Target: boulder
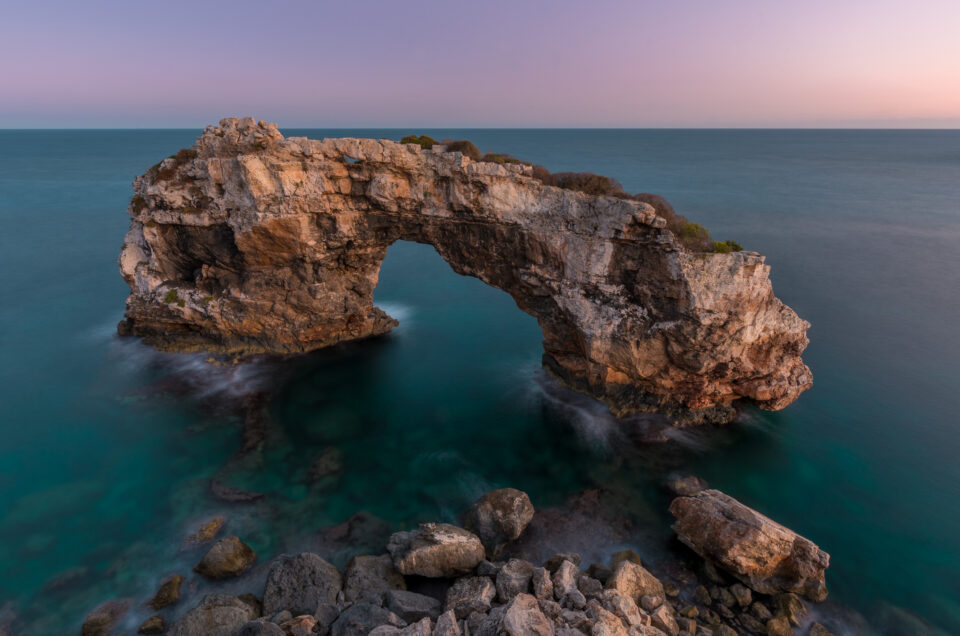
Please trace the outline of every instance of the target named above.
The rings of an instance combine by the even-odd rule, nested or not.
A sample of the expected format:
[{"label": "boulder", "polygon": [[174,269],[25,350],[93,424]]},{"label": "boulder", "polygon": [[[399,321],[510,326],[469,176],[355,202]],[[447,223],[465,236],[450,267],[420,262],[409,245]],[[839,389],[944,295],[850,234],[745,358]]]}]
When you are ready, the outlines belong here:
[{"label": "boulder", "polygon": [[148,618],[138,627],[137,634],[154,635],[161,634],[166,631],[166,623],[164,619],[157,615]]},{"label": "boulder", "polygon": [[651,624],[662,631],[669,636],[677,636],[679,632],[679,627],[675,619],[672,608],[666,604],[661,604],[649,613],[651,620]]},{"label": "boulder", "polygon": [[753,590],[765,594],[796,592],[816,602],[826,599],[825,570],[829,564],[829,555],[807,539],[784,527],[720,491],[706,490],[693,496],[676,498],[670,505],[670,511],[677,520],[672,526],[681,541],[701,556],[728,571]]},{"label": "boulder", "polygon": [[232,636],[242,628],[250,621],[258,617],[258,613],[252,604],[235,596],[219,594],[211,594],[204,597],[200,603],[186,614],[176,623],[171,631],[169,636]]},{"label": "boulder", "polygon": [[554,573],[552,580],[555,598],[561,602],[563,598],[577,589],[577,580],[581,572],[571,561],[563,561]]},{"label": "boulder", "polygon": [[284,630],[274,623],[265,618],[260,618],[249,622],[244,625],[237,634],[237,636],[286,636]]},{"label": "boulder", "polygon": [[396,627],[405,627],[405,622],[388,609],[366,602],[360,602],[352,605],[344,610],[330,628],[330,636],[353,636],[359,634],[367,634],[377,627],[384,625],[390,625]]},{"label": "boulder", "polygon": [[368,636],[433,636],[432,624],[429,618],[424,618],[405,627],[401,628],[390,625],[382,625],[370,631]]},{"label": "boulder", "polygon": [[310,615],[300,615],[283,622],[279,626],[287,636],[311,636],[313,635],[318,622],[316,618]]},{"label": "boulder", "polygon": [[484,548],[479,538],[471,532],[450,524],[424,523],[415,531],[394,533],[390,538],[387,548],[393,559],[395,568],[402,574],[430,577],[452,577],[468,573],[484,559]]},{"label": "boulder", "polygon": [[165,579],[160,585],[153,598],[147,602],[147,606],[155,610],[159,610],[175,603],[180,599],[180,591],[183,580],[182,576],[178,574],[174,574]]},{"label": "boulder", "polygon": [[511,636],[553,636],[554,632],[553,625],[541,612],[536,598],[526,593],[520,593],[515,596],[506,607],[501,620],[501,631]]},{"label": "boulder", "polygon": [[256,553],[236,536],[232,536],[220,540],[211,547],[198,564],[194,567],[194,571],[207,578],[218,580],[236,576],[247,570],[256,561]]},{"label": "boulder", "polygon": [[456,581],[447,592],[444,609],[448,611],[453,610],[459,619],[467,618],[472,612],[488,612],[496,595],[496,589],[492,580],[487,577],[464,577]]},{"label": "boulder", "polygon": [[455,612],[451,609],[446,611],[438,617],[433,632],[433,636],[461,636],[461,632]]},{"label": "boulder", "polygon": [[496,588],[500,602],[507,603],[518,594],[527,592],[530,586],[534,568],[533,564],[520,559],[510,559],[499,571],[496,577]]},{"label": "boulder", "polygon": [[766,624],[767,636],[793,636],[793,629],[790,624],[789,620],[785,617],[781,616],[770,619]]},{"label": "boulder", "polygon": [[406,584],[403,577],[394,567],[392,558],[387,554],[377,556],[365,555],[355,556],[348,562],[344,572],[344,596],[347,601],[352,602],[363,600],[374,602],[389,590],[406,590]]},{"label": "boulder", "polygon": [[590,609],[590,615],[593,620],[592,628],[590,632],[592,636],[629,636],[629,633],[623,622],[618,616],[598,605],[592,605]]},{"label": "boulder", "polygon": [[692,496],[708,488],[707,482],[701,478],[696,476],[689,475],[687,476],[675,476],[668,479],[664,484],[667,490],[675,496]]},{"label": "boulder", "polygon": [[660,581],[640,565],[628,560],[621,561],[607,582],[606,589],[616,591],[626,595],[633,600],[638,603],[643,596],[650,595],[665,597],[663,587]]},{"label": "boulder", "polygon": [[90,612],[86,617],[81,628],[82,636],[106,636],[119,621],[130,610],[130,600],[122,599],[124,600],[111,600],[102,604]]},{"label": "boulder", "polygon": [[271,615],[282,610],[289,610],[295,615],[312,615],[321,604],[335,604],[342,585],[342,578],[339,570],[316,554],[302,553],[297,555],[281,555],[274,560],[266,581],[263,602],[265,615]]},{"label": "boulder", "polygon": [[535,597],[541,600],[552,600],[554,596],[553,584],[549,571],[541,567],[532,569],[531,577],[531,581],[533,592]]},{"label": "boulder", "polygon": [[389,590],[384,595],[384,606],[398,616],[407,623],[416,623],[425,618],[436,619],[442,613],[442,602],[432,597],[417,593],[403,590]]},{"label": "boulder", "polygon": [[533,518],[535,510],[527,494],[512,487],[489,492],[479,499],[469,508],[464,517],[464,526],[478,536],[491,556],[495,556],[504,545],[518,538]]},{"label": "boulder", "polygon": [[626,595],[614,590],[606,590],[603,595],[601,601],[603,607],[617,616],[629,626],[649,624],[649,618],[644,617],[639,610],[633,599]]}]

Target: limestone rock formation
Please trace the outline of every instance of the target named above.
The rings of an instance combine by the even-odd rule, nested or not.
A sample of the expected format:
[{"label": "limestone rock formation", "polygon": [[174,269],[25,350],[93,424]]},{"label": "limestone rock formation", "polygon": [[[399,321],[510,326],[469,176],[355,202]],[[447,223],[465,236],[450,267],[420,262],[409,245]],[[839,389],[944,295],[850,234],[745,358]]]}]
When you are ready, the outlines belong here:
[{"label": "limestone rock formation", "polygon": [[141,336],[148,343],[168,351],[209,350],[233,354],[296,353],[387,333],[398,322],[373,305],[373,293],[387,248],[398,239],[432,244],[457,273],[473,276],[509,293],[522,310],[536,317],[543,331],[544,365],[568,385],[607,402],[617,415],[646,410],[663,410],[693,421],[730,419],[734,401],[744,398],[768,409],[782,409],[813,383],[802,357],[808,325],[774,296],[763,257],[755,252],[693,253],[682,247],[650,205],[631,199],[591,195],[542,184],[527,165],[473,161],[462,154],[384,140],[284,138],[275,125],[246,119],[226,119],[206,129],[195,146],[165,160],[136,179],[130,208],[131,224],[118,263],[131,291],[120,333]]},{"label": "limestone rock formation", "polygon": [[716,490],[705,490],[693,496],[675,498],[669,507],[676,520],[673,527],[681,541],[703,557],[730,572],[755,591],[766,594],[776,594],[782,592],[797,592],[816,602],[826,599],[825,570],[829,564],[829,555],[810,541],[723,493]]}]

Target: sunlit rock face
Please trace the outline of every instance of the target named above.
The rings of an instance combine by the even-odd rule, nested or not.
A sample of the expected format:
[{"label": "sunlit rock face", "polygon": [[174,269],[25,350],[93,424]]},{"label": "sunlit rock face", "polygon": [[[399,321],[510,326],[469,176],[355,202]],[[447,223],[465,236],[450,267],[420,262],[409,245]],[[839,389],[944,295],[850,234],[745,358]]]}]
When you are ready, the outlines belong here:
[{"label": "sunlit rock face", "polygon": [[813,383],[801,358],[809,325],[774,296],[763,256],[753,252],[706,254],[685,251],[650,205],[629,199],[591,195],[541,184],[526,165],[473,161],[462,154],[384,140],[283,138],[275,125],[248,119],[226,119],[206,129],[193,147],[168,158],[135,180],[130,227],[118,263],[131,289],[121,333],[139,336],[154,347],[176,351],[207,350],[237,355],[302,352],[387,333],[398,322],[373,305],[373,293],[387,248],[397,239],[428,243],[460,274],[474,276],[510,294],[521,309],[536,318],[543,332],[544,366],[566,384],[607,402],[616,414],[657,410],[678,416],[680,422],[729,420],[734,402],[743,398],[770,410],[784,408]]}]

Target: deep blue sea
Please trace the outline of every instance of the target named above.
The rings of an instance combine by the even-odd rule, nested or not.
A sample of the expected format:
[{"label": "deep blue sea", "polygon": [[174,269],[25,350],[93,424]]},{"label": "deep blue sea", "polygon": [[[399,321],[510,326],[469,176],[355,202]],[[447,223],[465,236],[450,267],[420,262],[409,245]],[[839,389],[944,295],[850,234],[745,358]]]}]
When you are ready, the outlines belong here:
[{"label": "deep blue sea", "polygon": [[[814,387],[781,413],[746,410],[740,423],[721,430],[684,431],[665,442],[634,442],[601,406],[554,389],[540,370],[540,329],[505,293],[453,273],[429,245],[393,244],[383,266],[375,300],[402,324],[386,338],[283,360],[261,360],[232,367],[210,365],[202,355],[161,354],[114,333],[128,292],[115,264],[127,226],[131,179],[159,160],[192,143],[200,131],[182,130],[0,131],[0,625],[12,617],[21,634],[77,633],[85,612],[110,597],[148,598],[163,575],[188,572],[196,557],[179,552],[181,539],[216,512],[265,559],[280,551],[313,546],[311,536],[363,509],[397,529],[425,520],[451,520],[488,488],[511,486],[527,491],[537,506],[553,506],[581,489],[601,487],[629,493],[642,527],[631,547],[654,561],[670,541],[667,499],[656,485],[670,472],[690,472],[820,544],[833,557],[827,579],[832,601],[861,613],[872,628],[852,620],[837,632],[902,634],[908,611],[947,633],[960,633],[960,131],[460,130],[284,130],[287,135],[399,137],[412,131],[473,140],[482,150],[504,151],[555,170],[585,170],[616,177],[628,191],[662,193],[684,216],[708,226],[716,239],[733,239],[767,255],[776,294],[812,324],[805,359],[814,373]],[[236,460],[243,423],[234,406],[255,395],[269,436],[262,452]],[[226,483],[266,494],[257,504],[228,505],[211,497],[208,481],[215,475]],[[313,457],[327,449],[342,457],[343,470],[317,485],[306,476]],[[132,632],[146,613],[137,609],[125,627]]]}]

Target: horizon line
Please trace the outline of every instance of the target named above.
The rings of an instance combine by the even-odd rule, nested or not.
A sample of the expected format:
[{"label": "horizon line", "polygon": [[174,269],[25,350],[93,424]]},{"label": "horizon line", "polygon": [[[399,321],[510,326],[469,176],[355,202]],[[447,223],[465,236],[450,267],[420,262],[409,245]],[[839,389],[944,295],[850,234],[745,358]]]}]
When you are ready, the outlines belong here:
[{"label": "horizon line", "polygon": [[[387,125],[383,126],[365,125],[348,126],[290,125],[278,126],[278,129],[337,130],[482,130],[555,131],[561,130],[578,131],[629,131],[634,130],[657,131],[699,130],[704,131],[892,131],[960,131],[960,125],[953,127],[921,127],[819,126],[634,126],[563,126],[541,127],[518,126],[409,126]],[[0,127],[1,132],[30,131],[184,131],[203,130],[206,125],[200,127],[178,126],[163,126],[113,127],[97,126],[89,127],[77,126],[55,127]]]}]

